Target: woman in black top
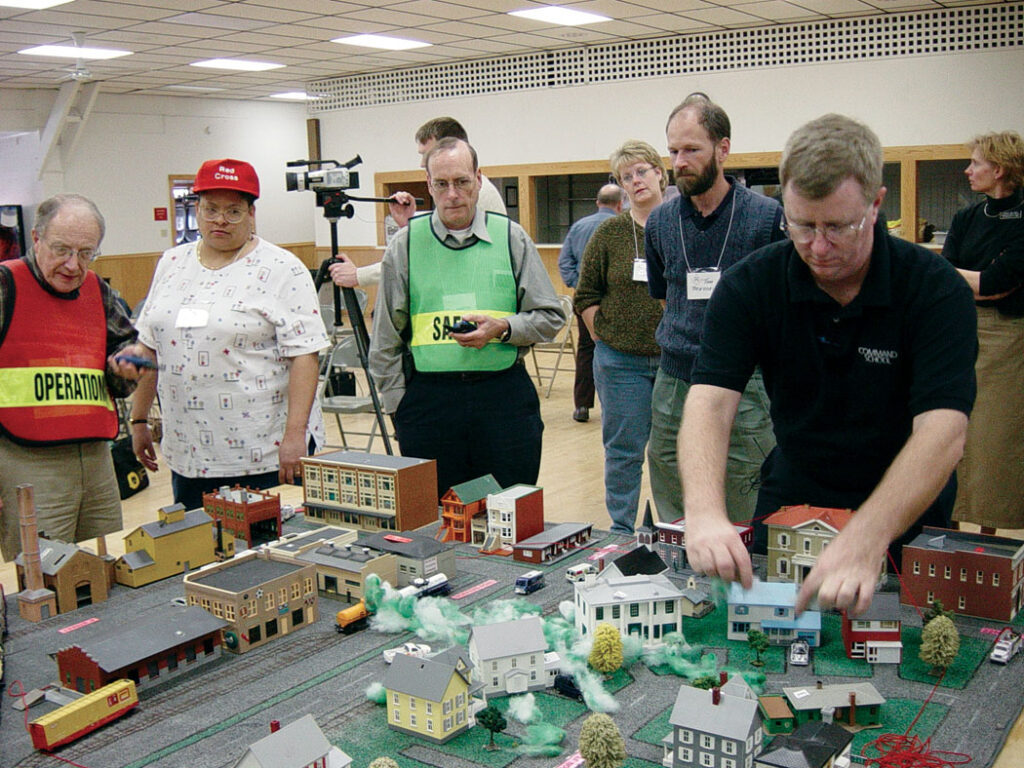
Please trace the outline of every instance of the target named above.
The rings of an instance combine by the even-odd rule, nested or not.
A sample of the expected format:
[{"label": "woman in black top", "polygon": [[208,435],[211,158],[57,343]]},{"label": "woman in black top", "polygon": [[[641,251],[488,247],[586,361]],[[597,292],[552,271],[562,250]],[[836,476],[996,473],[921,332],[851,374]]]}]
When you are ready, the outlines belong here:
[{"label": "woman in black top", "polygon": [[968,145],[973,152],[966,172],[972,191],[985,195],[980,201],[956,213],[942,251],[975,292],[978,312],[979,355],[976,367],[978,395],[971,417],[964,458],[958,469],[959,490],[953,519],[979,524],[987,534],[998,528],[1024,529],[1024,400],[1024,273],[1024,143],[1016,132],[1007,131],[976,136]]}]

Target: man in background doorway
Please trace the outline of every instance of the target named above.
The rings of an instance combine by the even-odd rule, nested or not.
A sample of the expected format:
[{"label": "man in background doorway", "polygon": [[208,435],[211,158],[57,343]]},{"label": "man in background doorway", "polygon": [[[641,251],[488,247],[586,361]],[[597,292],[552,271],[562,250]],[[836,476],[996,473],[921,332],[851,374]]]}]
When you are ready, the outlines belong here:
[{"label": "man in background doorway", "polygon": [[[597,212],[586,216],[573,223],[566,236],[558,260],[558,267],[564,282],[570,289],[576,287],[584,251],[589,240],[600,223],[622,211],[623,199],[623,190],[616,184],[609,183],[601,187],[596,198]],[[583,320],[577,312],[577,336],[574,389],[573,393],[574,403],[573,419],[578,422],[589,421],[589,409],[594,407],[595,391],[593,370],[594,342]]]},{"label": "man in background doorway", "polygon": [[[443,138],[454,138],[468,143],[468,135],[462,125],[454,118],[445,116],[432,119],[420,126],[415,135],[417,150],[421,157],[420,167],[425,168],[425,155]],[[340,263],[331,265],[330,274],[336,284],[343,287],[368,287],[380,283],[381,261],[357,268],[344,253],[339,253]],[[416,212],[415,196],[405,191],[398,191],[392,195],[389,205],[389,214],[398,229],[405,227]],[[493,183],[482,172],[479,202],[485,211],[492,211],[506,215],[507,211],[501,195]]]},{"label": "man in background doorway", "polygon": [[[384,410],[392,415],[402,455],[437,460],[438,497],[452,486],[490,473],[503,488],[519,483],[535,485],[539,472],[543,426],[536,389],[522,361],[531,344],[551,340],[567,320],[536,248],[522,227],[504,216],[486,211],[478,204],[481,179],[475,150],[461,139],[440,140],[426,155],[427,180],[435,208],[429,216],[417,216],[391,240],[382,262],[382,280],[376,303],[370,351],[370,371],[378,386]],[[456,332],[452,326],[468,320],[474,327]]]},{"label": "man in background doorway", "polygon": [[[652,494],[661,520],[670,522],[683,516],[683,489],[680,483],[677,456],[677,437],[695,358],[700,345],[705,309],[722,272],[758,248],[785,237],[781,229],[782,209],[778,202],[755,193],[724,172],[724,163],[731,149],[731,125],[727,113],[704,94],[694,92],[671,112],[666,127],[668,150],[680,196],[653,210],[644,232],[650,294],[664,303],[665,311],[655,337],[663,353],[652,396],[652,428],[648,450]],[[762,461],[775,444],[762,379],[757,371],[744,393],[730,441],[725,504],[733,521],[747,521],[753,517]]]}]

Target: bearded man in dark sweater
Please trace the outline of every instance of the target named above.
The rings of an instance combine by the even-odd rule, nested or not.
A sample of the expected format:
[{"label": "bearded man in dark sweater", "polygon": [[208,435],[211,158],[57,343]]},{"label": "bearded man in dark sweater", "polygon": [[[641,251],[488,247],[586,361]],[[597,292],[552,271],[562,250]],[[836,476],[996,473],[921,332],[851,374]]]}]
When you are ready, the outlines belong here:
[{"label": "bearded man in dark sweater", "polygon": [[[753,192],[724,173],[723,164],[731,148],[731,126],[726,112],[702,93],[689,95],[669,116],[666,131],[670,158],[680,195],[652,211],[645,229],[645,250],[650,294],[666,307],[655,337],[663,354],[653,390],[652,427],[648,449],[652,493],[661,521],[673,521],[683,516],[682,490],[677,462],[677,436],[694,362],[700,343],[705,310],[720,273],[760,247],[785,237],[781,228],[782,208],[776,201]],[[727,470],[726,506],[733,521],[747,521],[753,517],[762,462],[775,445],[763,383],[757,371],[744,391],[731,437]]]}]

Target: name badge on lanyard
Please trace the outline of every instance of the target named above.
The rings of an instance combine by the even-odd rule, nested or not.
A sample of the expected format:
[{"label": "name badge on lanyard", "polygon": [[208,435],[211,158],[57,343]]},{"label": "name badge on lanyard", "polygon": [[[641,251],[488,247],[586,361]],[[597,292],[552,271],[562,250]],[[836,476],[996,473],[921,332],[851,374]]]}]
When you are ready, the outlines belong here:
[{"label": "name badge on lanyard", "polygon": [[709,299],[718,283],[721,273],[718,269],[710,269],[708,270],[687,272],[687,300],[705,300]]},{"label": "name badge on lanyard", "polygon": [[647,263],[645,259],[635,258],[633,261],[632,276],[632,280],[645,283],[648,282]]}]

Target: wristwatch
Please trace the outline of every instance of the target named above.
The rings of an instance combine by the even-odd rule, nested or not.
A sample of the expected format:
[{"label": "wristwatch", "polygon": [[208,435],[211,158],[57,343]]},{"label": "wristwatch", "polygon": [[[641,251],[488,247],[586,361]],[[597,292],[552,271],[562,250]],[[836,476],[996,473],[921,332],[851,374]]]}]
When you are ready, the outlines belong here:
[{"label": "wristwatch", "polygon": [[510,322],[506,329],[499,337],[499,341],[502,343],[506,343],[510,340],[512,333],[511,325]]}]

